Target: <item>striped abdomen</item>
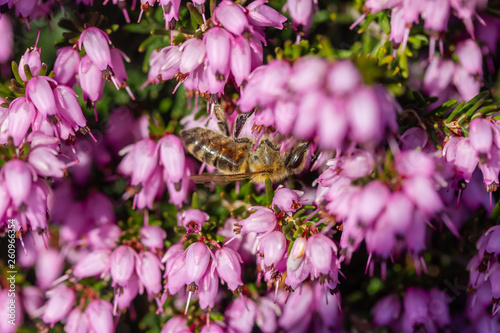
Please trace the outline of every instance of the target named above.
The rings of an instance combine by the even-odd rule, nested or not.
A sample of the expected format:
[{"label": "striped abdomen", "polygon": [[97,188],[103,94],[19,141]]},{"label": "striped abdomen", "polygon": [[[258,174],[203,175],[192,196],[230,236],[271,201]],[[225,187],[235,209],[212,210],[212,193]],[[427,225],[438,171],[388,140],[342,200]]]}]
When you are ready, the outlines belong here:
[{"label": "striped abdomen", "polygon": [[248,162],[248,155],[252,148],[252,143],[239,143],[224,135],[205,128],[197,127],[187,130],[181,131],[180,136],[187,150],[199,160],[208,164],[216,168],[225,173],[245,173],[249,171]]}]

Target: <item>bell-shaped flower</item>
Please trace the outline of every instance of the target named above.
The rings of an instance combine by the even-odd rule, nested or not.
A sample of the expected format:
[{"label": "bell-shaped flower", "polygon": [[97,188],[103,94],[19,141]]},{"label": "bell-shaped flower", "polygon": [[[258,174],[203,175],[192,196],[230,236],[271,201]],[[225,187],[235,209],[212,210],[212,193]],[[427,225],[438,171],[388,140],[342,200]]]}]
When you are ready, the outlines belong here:
[{"label": "bell-shaped flower", "polygon": [[[174,245],[167,252],[165,256],[169,255],[170,256],[166,261],[166,268],[165,272],[164,277],[167,277],[167,283],[165,287],[172,295],[176,294],[181,288],[185,286],[186,282],[186,262],[184,254],[182,250],[182,245],[178,248]],[[180,243],[175,245],[181,245]]]},{"label": "bell-shaped flower", "polygon": [[251,60],[251,50],[250,46],[248,42],[245,38],[241,37],[232,37],[232,42],[230,50],[230,68],[236,83],[239,87],[245,79],[250,75],[252,65]]},{"label": "bell-shaped flower", "polygon": [[148,73],[148,82],[154,83],[158,83],[159,80],[168,80],[174,77],[180,70],[180,64],[182,57],[182,53],[179,46],[176,45],[168,46],[158,51],[154,50],[150,56],[149,61],[150,69]]},{"label": "bell-shaped flower", "polygon": [[98,249],[113,249],[116,245],[121,234],[121,229],[117,225],[113,224],[107,224],[93,229],[87,233],[87,241],[89,245],[93,248]]},{"label": "bell-shaped flower", "polygon": [[49,81],[55,83],[54,79],[44,76],[40,76],[38,77],[34,77],[29,80],[26,86],[26,98],[33,103],[39,113],[40,112],[43,116],[50,115],[55,115],[57,112],[56,102],[55,101],[53,92],[51,87]]},{"label": "bell-shaped flower", "polygon": [[212,270],[217,269],[218,274],[220,278],[223,283],[225,282],[230,290],[235,291],[238,286],[243,285],[241,278],[241,265],[243,262],[239,254],[227,246],[221,249],[216,251],[215,255],[215,259],[213,265]]},{"label": "bell-shaped flower", "polygon": [[37,285],[44,289],[48,289],[55,280],[61,275],[63,268],[64,258],[58,250],[50,248],[39,254],[36,264],[35,268]]},{"label": "bell-shaped flower", "polygon": [[277,222],[276,215],[271,209],[266,207],[255,206],[248,209],[253,209],[257,210],[246,219],[242,220],[235,224],[234,232],[237,234],[241,234],[243,235],[252,232],[262,235],[267,234],[271,232],[276,228]]},{"label": "bell-shaped flower", "polygon": [[356,215],[359,222],[366,226],[371,225],[384,209],[390,195],[390,191],[386,184],[385,184],[380,181],[376,180],[366,184],[356,197],[356,204],[358,207]]},{"label": "bell-shaped flower", "polygon": [[87,306],[85,310],[85,315],[88,321],[90,330],[94,332],[111,333],[115,331],[112,312],[113,308],[111,304],[107,301],[99,299],[90,302]]},{"label": "bell-shaped flower", "polygon": [[73,274],[77,279],[81,279],[86,277],[90,277],[98,275],[105,273],[109,270],[111,251],[106,249],[102,249],[98,250],[95,250],[84,255],[73,268]]},{"label": "bell-shaped flower", "polygon": [[483,72],[482,67],[483,59],[481,49],[477,43],[471,39],[466,40],[461,42],[456,45],[455,52],[463,68],[471,75],[475,75],[477,74],[482,75]]},{"label": "bell-shaped flower", "polygon": [[436,288],[432,288],[428,293],[430,300],[431,307],[429,313],[430,316],[440,329],[444,329],[450,325],[451,325],[450,311],[448,303],[449,303],[449,298],[445,291]]},{"label": "bell-shaped flower", "polygon": [[381,326],[389,326],[393,322],[399,318],[400,313],[401,309],[401,305],[400,301],[396,295],[391,294],[379,300],[374,306],[371,311],[373,315],[373,320],[376,325]]},{"label": "bell-shaped flower", "polygon": [[152,251],[159,249],[163,249],[164,245],[165,237],[166,239],[167,234],[164,229],[159,226],[153,225],[149,225],[141,228],[140,233],[141,239],[141,243],[146,247]]},{"label": "bell-shaped flower", "polygon": [[327,74],[327,87],[329,91],[335,94],[340,95],[345,95],[353,91],[362,84],[362,79],[361,74],[354,64],[350,61],[343,60],[335,63],[333,65],[329,70]]},{"label": "bell-shaped flower", "polygon": [[139,290],[139,286],[138,279],[136,275],[132,275],[132,277],[126,282],[126,286],[122,287],[122,292],[115,293],[116,302],[118,309],[124,310],[129,308],[132,301],[137,295]]},{"label": "bell-shaped flower", "polygon": [[304,194],[304,191],[291,190],[280,185],[276,190],[272,202],[272,206],[278,207],[282,211],[289,213],[294,213],[300,208],[301,204],[298,198]]},{"label": "bell-shaped flower", "polygon": [[18,68],[18,72],[21,79],[25,82],[29,81],[24,70],[26,64],[30,69],[30,73],[31,71],[32,76],[37,77],[40,72],[42,65],[40,58],[40,49],[36,48],[32,49],[28,49],[21,57]]},{"label": "bell-shaped flower", "polygon": [[[290,79],[289,86],[294,92],[301,93],[317,90],[322,88],[325,80],[325,76],[328,71],[328,63],[325,59],[317,57],[310,56],[308,57],[302,57],[298,59],[294,65]],[[342,82],[346,83],[346,79]]]},{"label": "bell-shaped flower", "polygon": [[358,142],[366,142],[372,140],[379,140],[383,134],[382,116],[377,96],[374,89],[363,87],[356,91],[356,94],[350,95],[346,105],[346,110],[349,120],[349,124],[351,129],[350,134],[352,139]]},{"label": "bell-shaped flower", "polygon": [[277,29],[283,29],[283,25],[287,20],[287,18],[274,9],[264,4],[268,2],[267,0],[258,0],[253,2],[246,6],[247,14],[248,19],[251,24],[258,27],[273,27]]},{"label": "bell-shaped flower", "polygon": [[288,0],[286,5],[291,17],[293,22],[296,27],[300,26],[304,26],[306,31],[307,32],[312,22],[314,11],[313,0]]},{"label": "bell-shaped flower", "polygon": [[250,27],[247,17],[245,14],[245,9],[241,6],[231,1],[227,0],[223,0],[215,9],[213,15],[214,20],[218,22],[227,30],[232,33],[236,35],[242,35],[243,32]]},{"label": "bell-shaped flower", "polygon": [[185,154],[182,142],[180,138],[174,135],[168,134],[159,140],[157,146],[159,150],[160,154],[160,160],[164,167],[164,180],[174,183],[178,183],[182,178],[185,172]]},{"label": "bell-shaped flower", "polygon": [[426,214],[431,215],[436,213],[443,209],[443,204],[441,198],[437,192],[433,182],[431,179],[418,176],[407,179],[403,185],[403,190],[406,195],[411,198],[414,204],[419,208]]},{"label": "bell-shaped flower", "polygon": [[281,231],[274,231],[261,238],[258,246],[258,250],[263,256],[263,261],[264,267],[269,267],[273,266],[276,267],[279,262],[283,257],[286,252],[287,248],[287,243],[286,239],[284,235]]},{"label": "bell-shaped flower", "polygon": [[257,307],[254,301],[250,299],[237,298],[229,304],[224,313],[225,322],[226,320],[228,327],[225,329],[228,331],[235,331],[243,333],[250,333],[254,327],[257,313]]},{"label": "bell-shaped flower", "polygon": [[61,115],[70,123],[72,127],[76,130],[80,127],[86,127],[86,119],[83,114],[79,103],[76,97],[77,96],[73,89],[63,85],[59,85],[53,90],[58,112]]},{"label": "bell-shaped flower", "polygon": [[387,198],[387,202],[384,211],[379,218],[379,222],[384,221],[384,224],[388,230],[386,232],[392,232],[399,235],[404,235],[409,227],[412,221],[413,215],[413,211],[414,207],[412,201],[402,191],[396,191],[392,192],[389,198]]},{"label": "bell-shaped flower", "polygon": [[422,176],[423,177],[432,178],[435,174],[436,167],[436,163],[434,157],[421,151],[411,150],[413,151],[405,151],[400,153],[395,156],[395,168],[398,173],[403,176],[408,177]]},{"label": "bell-shaped flower", "polygon": [[206,49],[205,45],[202,40],[195,38],[191,38],[182,44],[180,48],[182,55],[180,59],[179,70],[182,74],[187,74],[194,71],[197,68],[203,63],[205,59]]},{"label": "bell-shaped flower", "polygon": [[110,270],[111,276],[113,280],[113,285],[119,284],[117,285],[125,286],[132,275],[134,271],[135,265],[135,259],[136,253],[130,246],[122,245],[115,249],[111,255],[110,260]]},{"label": "bell-shaped flower", "polygon": [[88,332],[89,330],[89,321],[85,313],[81,311],[77,306],[68,315],[66,323],[64,327],[65,332],[71,333],[75,333]]},{"label": "bell-shaped flower", "polygon": [[305,257],[306,247],[307,241],[304,237],[299,237],[295,239],[295,240],[287,260],[287,270],[294,271],[297,269],[302,262]]},{"label": "bell-shaped flower", "polygon": [[46,293],[49,299],[45,305],[45,309],[41,319],[46,323],[53,327],[55,323],[67,316],[70,311],[73,307],[73,304],[75,300],[75,295],[74,291],[70,288],[63,284],[61,284]]},{"label": "bell-shaped flower", "polygon": [[404,299],[404,304],[405,314],[407,319],[412,327],[419,324],[423,325],[427,322],[429,314],[429,297],[427,293],[423,290],[418,288],[410,287],[406,292]]},{"label": "bell-shaped flower", "polygon": [[153,172],[158,162],[158,158],[156,154],[156,144],[153,140],[145,139],[138,142],[134,145],[133,152],[133,166],[131,180],[131,185],[134,186],[147,181]]},{"label": "bell-shaped flower", "polygon": [[426,70],[423,81],[423,90],[432,96],[437,96],[448,87],[454,75],[457,66],[452,60],[435,57],[430,62]]},{"label": "bell-shaped flower", "polygon": [[101,99],[104,86],[104,80],[101,71],[95,66],[87,54],[81,59],[78,72],[79,82],[83,92],[85,100],[89,100],[94,102]]},{"label": "bell-shaped flower", "polygon": [[75,75],[78,71],[79,63],[80,61],[79,52],[75,49],[71,47],[64,47],[59,49],[57,53],[57,57],[54,64],[54,70],[55,76],[54,78],[59,84],[71,86],[75,83]]},{"label": "bell-shaped flower", "polygon": [[200,232],[202,227],[204,223],[208,221],[209,215],[202,211],[197,209],[188,209],[181,213],[181,221],[184,226],[189,233],[191,232],[195,233]]},{"label": "bell-shaped flower", "polygon": [[31,191],[33,181],[36,180],[36,176],[28,163],[15,159],[9,161],[2,166],[1,173],[8,193],[15,207],[19,207],[23,202],[27,203],[27,200]]},{"label": "bell-shaped flower", "polygon": [[[318,123],[318,141],[321,147],[328,149],[334,150],[342,148],[348,132],[348,120],[346,115],[343,111],[344,104],[340,101],[329,98],[322,98],[322,102],[319,106],[319,119],[322,119]],[[299,127],[299,123],[297,123],[296,128]]]},{"label": "bell-shaped flower", "polygon": [[209,265],[211,256],[211,252],[207,245],[202,242],[195,242],[189,246],[186,250],[184,254],[185,258],[185,283],[189,285],[193,282],[198,285],[200,280],[207,270]]},{"label": "bell-shaped flower", "polygon": [[179,316],[175,316],[177,317],[173,317],[166,322],[161,331],[161,333],[178,333],[185,332],[189,331],[187,324],[187,319],[183,317]]},{"label": "bell-shaped flower", "polygon": [[493,127],[490,121],[486,119],[482,118],[474,118],[470,123],[469,132],[470,144],[477,154],[487,154],[490,152],[493,142]]},{"label": "bell-shaped flower", "polygon": [[118,85],[120,86],[127,81],[128,78],[123,60],[130,62],[130,60],[125,54],[125,53],[120,50],[116,48],[112,48],[110,51],[111,58],[111,62],[114,75]]},{"label": "bell-shaped flower", "polygon": [[210,323],[209,325],[204,325],[200,332],[201,333],[224,333],[225,331],[222,327],[214,323]]},{"label": "bell-shaped flower", "polygon": [[216,272],[211,273],[208,269],[207,270],[200,280],[199,282],[198,289],[199,304],[201,309],[206,309],[207,307],[212,308],[214,307],[218,290],[219,282],[218,276]]},{"label": "bell-shaped flower", "polygon": [[20,145],[26,135],[29,128],[35,117],[36,112],[35,108],[32,103],[28,101],[25,97],[19,97],[13,100],[9,105],[8,126],[8,132],[10,136],[12,136],[14,144],[16,146]]},{"label": "bell-shaped flower", "polygon": [[295,329],[299,329],[299,331],[306,332],[311,320],[313,314],[313,310],[315,306],[314,293],[313,289],[310,284],[303,284],[300,291],[291,293],[283,307],[283,312],[279,319],[280,326],[286,331],[290,331]]},{"label": "bell-shaped flower", "polygon": [[453,78],[453,82],[459,93],[462,100],[466,101],[470,100],[480,92],[481,82],[472,75],[467,72],[464,68],[458,67],[455,72]]},{"label": "bell-shaped flower", "polygon": [[161,276],[162,278],[161,270],[163,266],[157,256],[152,253],[148,251],[140,253],[136,261],[136,270],[139,280],[146,289],[149,294],[155,294],[159,293],[162,289],[162,285]]},{"label": "bell-shaped flower", "polygon": [[471,144],[469,138],[463,138],[456,146],[456,150],[454,163],[458,170],[463,176],[464,180],[468,183],[471,179],[474,171],[479,161],[478,157]]},{"label": "bell-shaped flower", "polygon": [[81,51],[83,45],[86,53],[98,70],[102,71],[112,64],[109,46],[111,42],[108,35],[103,31],[95,27],[87,27],[82,33],[78,41],[78,45]]},{"label": "bell-shaped flower", "polygon": [[62,178],[64,175],[64,170],[66,170],[66,165],[64,162],[57,158],[58,152],[51,148],[42,146],[31,150],[28,156],[28,162],[32,165],[39,175],[46,177],[53,177]]},{"label": "bell-shaped flower", "polygon": [[203,39],[206,49],[209,67],[216,76],[225,76],[225,74],[229,72],[230,66],[231,45],[232,35],[223,28],[215,27],[208,30],[204,35]]},{"label": "bell-shaped flower", "polygon": [[140,191],[137,195],[136,206],[139,209],[143,209],[146,207],[153,210],[153,204],[159,192],[162,185],[163,185],[162,180],[161,169],[160,167],[156,167],[150,176],[145,182],[141,183],[142,187]]},{"label": "bell-shaped flower", "polygon": [[306,256],[308,260],[311,267],[311,274],[313,278],[319,277],[322,274],[328,274],[331,270],[332,262],[334,258],[337,253],[337,247],[333,241],[325,235],[320,234],[316,234],[307,239],[306,252]]},{"label": "bell-shaped flower", "polygon": [[439,32],[447,30],[448,26],[448,22],[450,14],[450,5],[448,1],[444,0],[440,0],[438,1],[427,1],[422,3],[423,8],[422,12],[422,16],[424,19],[424,28],[433,31]]}]

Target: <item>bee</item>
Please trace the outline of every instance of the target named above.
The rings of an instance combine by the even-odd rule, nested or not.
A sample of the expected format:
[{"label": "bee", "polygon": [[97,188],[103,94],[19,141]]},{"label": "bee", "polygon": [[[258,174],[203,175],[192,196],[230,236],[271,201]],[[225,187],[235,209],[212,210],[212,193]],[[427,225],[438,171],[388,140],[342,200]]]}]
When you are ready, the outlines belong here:
[{"label": "bee", "polygon": [[205,183],[211,182],[222,183],[251,178],[255,183],[263,183],[268,178],[273,182],[279,182],[291,175],[298,174],[304,169],[309,151],[308,143],[303,141],[280,153],[280,147],[275,145],[267,138],[261,139],[255,148],[255,142],[248,138],[236,138],[242,127],[242,118],[237,117],[235,127],[235,132],[232,137],[201,127],[197,127],[181,131],[180,135],[186,149],[199,160],[218,169],[222,173],[210,174],[203,174],[190,177],[194,182]]}]

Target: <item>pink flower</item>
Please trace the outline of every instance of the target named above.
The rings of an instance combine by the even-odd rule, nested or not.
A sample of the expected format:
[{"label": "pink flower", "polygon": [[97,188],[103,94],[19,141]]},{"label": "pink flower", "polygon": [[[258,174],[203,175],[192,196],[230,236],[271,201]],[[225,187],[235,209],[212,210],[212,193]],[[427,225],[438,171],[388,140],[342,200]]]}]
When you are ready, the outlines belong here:
[{"label": "pink flower", "polygon": [[199,39],[195,38],[191,38],[182,44],[179,51],[182,51],[182,55],[180,59],[179,70],[181,73],[186,74],[192,72],[202,64],[205,58],[206,50],[204,43]]},{"label": "pink flower", "polygon": [[180,316],[176,316],[168,320],[163,327],[161,331],[161,333],[179,333],[188,331],[187,323],[187,319]]},{"label": "pink flower", "polygon": [[251,333],[255,323],[257,312],[257,307],[254,301],[250,299],[237,298],[227,307],[224,313],[224,316],[228,325],[228,331],[235,331],[243,333]]},{"label": "pink flower", "polygon": [[336,245],[331,239],[324,235],[320,234],[317,234],[310,237],[307,241],[306,249],[305,250],[306,256],[311,266],[311,276],[314,278],[318,277],[322,274],[329,274],[331,270],[332,265],[332,261],[334,260],[338,250]]},{"label": "pink flower", "polygon": [[245,9],[241,6],[231,1],[227,0],[223,0],[215,9],[213,15],[214,20],[218,21],[222,26],[230,32],[236,35],[242,35],[243,32],[250,27],[248,20],[245,14]]},{"label": "pink flower", "polygon": [[36,112],[35,108],[32,103],[28,101],[25,97],[18,97],[11,102],[9,106],[8,127],[8,131],[9,135],[13,137],[14,145],[19,146],[23,140],[26,135],[29,128],[31,124],[34,120]]},{"label": "pink flower", "polygon": [[260,27],[266,27],[270,26],[279,29],[283,29],[283,25],[287,20],[287,18],[269,6],[265,5],[268,1],[266,0],[258,0],[253,2],[246,6],[247,13],[248,19],[252,25]]},{"label": "pink flower", "polygon": [[211,256],[211,252],[207,245],[201,242],[195,242],[188,247],[184,252],[185,262],[185,283],[189,285],[193,282],[198,285],[200,280],[205,273],[207,271]]},{"label": "pink flower", "polygon": [[141,243],[145,246],[152,251],[159,249],[164,249],[164,242],[167,235],[164,229],[158,226],[154,225],[149,225],[151,226],[146,226],[142,227],[140,232],[141,238]]},{"label": "pink flower", "polygon": [[185,154],[182,142],[178,137],[172,134],[168,134],[162,138],[158,141],[157,146],[160,151],[160,160],[164,167],[164,180],[172,183],[176,183],[180,182],[185,172]]},{"label": "pink flower", "polygon": [[89,322],[86,315],[78,308],[76,307],[69,313],[65,326],[64,325],[65,332],[72,333],[76,333],[87,332],[89,329]]},{"label": "pink flower", "polygon": [[412,328],[419,324],[425,325],[428,320],[428,315],[429,297],[425,291],[421,289],[412,287],[408,289],[404,298],[404,302],[405,314],[407,319]]},{"label": "pink flower", "polygon": [[209,69],[218,77],[225,77],[228,72],[229,74],[230,62],[232,35],[223,28],[215,27],[208,30],[205,34],[203,38],[207,53],[207,57]]},{"label": "pink flower", "polygon": [[80,127],[85,127],[87,121],[83,114],[80,106],[76,97],[77,96],[73,89],[63,85],[59,85],[53,90],[54,94],[58,113],[65,118],[76,131]]},{"label": "pink flower", "polygon": [[113,285],[118,284],[122,286],[126,286],[127,282],[133,274],[135,266],[135,258],[136,254],[134,250],[130,247],[125,245],[121,245],[115,249],[111,255],[110,260],[110,270],[111,276],[113,280]]},{"label": "pink flower", "polygon": [[205,310],[207,307],[212,308],[214,307],[218,290],[219,282],[217,272],[212,273],[207,268],[207,270],[200,280],[198,286],[198,293],[200,308]]},{"label": "pink flower", "polygon": [[89,27],[84,30],[80,36],[78,43],[79,49],[81,50],[83,45],[86,53],[94,65],[101,71],[105,70],[109,66],[111,66],[111,58],[109,46],[111,42],[108,35],[103,31],[95,27]]},{"label": "pink flower", "polygon": [[220,278],[223,283],[225,282],[230,290],[235,291],[238,286],[243,285],[241,278],[241,265],[243,262],[239,254],[227,246],[215,252],[215,258],[212,270],[217,269],[218,274]]},{"label": "pink flower", "polygon": [[189,233],[191,232],[195,233],[200,232],[204,223],[208,221],[209,215],[197,209],[188,209],[182,212],[181,219],[182,223],[188,232]]},{"label": "pink flower", "polygon": [[26,86],[26,98],[32,102],[36,108],[38,112],[45,116],[48,115],[55,115],[57,111],[56,105],[53,92],[49,82],[56,84],[54,80],[46,76],[40,76],[38,77],[34,77],[29,80]]},{"label": "pink flower", "polygon": [[0,63],[4,63],[11,59],[14,50],[13,46],[14,42],[13,25],[11,20],[8,15],[2,15],[0,18]]},{"label": "pink flower", "polygon": [[50,324],[52,328],[56,322],[67,316],[70,311],[73,307],[73,304],[75,300],[75,295],[74,291],[70,288],[63,284],[60,284],[53,289],[47,292],[49,299],[45,306],[44,312],[41,318],[44,322]]},{"label": "pink flower", "polygon": [[250,74],[252,66],[251,59],[251,49],[249,44],[247,40],[240,36],[231,39],[232,43],[230,50],[231,52],[230,57],[230,68],[236,83],[239,87],[243,82]]},{"label": "pink flower", "polygon": [[19,64],[18,72],[20,77],[24,82],[28,81],[24,68],[26,64],[30,69],[30,71],[33,77],[37,76],[40,72],[42,65],[40,58],[40,50],[36,47],[33,49],[28,49],[21,57]]},{"label": "pink flower", "polygon": [[131,181],[131,185],[135,186],[148,180],[148,179],[152,174],[158,162],[158,158],[156,154],[156,144],[153,140],[145,139],[138,142],[134,145],[132,153],[133,155],[133,159]]},{"label": "pink flower", "polygon": [[473,75],[477,74],[482,75],[483,72],[482,67],[482,53],[480,48],[475,41],[468,39],[461,42],[456,45],[455,52],[462,66],[469,74]]},{"label": "pink flower", "polygon": [[114,332],[115,327],[114,327],[112,311],[112,305],[108,301],[97,299],[89,303],[85,310],[85,315],[89,324],[91,331],[97,332],[110,333]]},{"label": "pink flower", "polygon": [[58,50],[56,60],[54,64],[54,71],[55,75],[54,79],[60,84],[71,86],[75,83],[75,75],[78,71],[80,59],[78,51],[71,47],[64,47]]},{"label": "pink flower", "polygon": [[28,156],[28,162],[32,165],[39,175],[46,177],[53,177],[62,178],[64,175],[64,170],[66,170],[66,165],[64,162],[57,158],[58,152],[51,148],[41,146],[43,147],[36,147],[35,149],[31,150]]},{"label": "pink flower", "polygon": [[280,185],[276,190],[272,201],[272,205],[278,207],[282,211],[288,213],[292,213],[296,211],[300,208],[301,204],[299,200],[299,196],[301,196],[305,193],[303,191],[291,190]]},{"label": "pink flower", "polygon": [[109,269],[111,251],[104,249],[99,250],[95,250],[84,255],[73,268],[73,275],[78,279],[94,276],[107,273]]},{"label": "pink flower", "polygon": [[243,235],[251,232],[255,232],[260,235],[267,234],[273,231],[277,225],[277,221],[275,213],[271,209],[264,207],[259,207],[256,206],[248,208],[257,210],[246,219],[242,220],[235,224],[234,232],[237,234],[241,234]]},{"label": "pink flower", "polygon": [[89,99],[89,100],[94,102],[101,99],[104,86],[104,80],[101,71],[95,66],[87,54],[80,61],[78,74],[79,78],[79,82],[83,92],[85,100]]},{"label": "pink flower", "polygon": [[263,237],[260,240],[258,247],[259,252],[263,255],[263,263],[265,268],[273,266],[276,267],[286,252],[287,248],[287,243],[286,239],[284,235],[281,231],[274,231]]},{"label": "pink flower", "polygon": [[23,203],[27,203],[27,200],[31,192],[33,182],[36,181],[36,174],[34,174],[33,170],[28,163],[15,159],[17,160],[11,160],[4,164],[1,170],[1,174],[4,180],[7,191],[15,207],[19,207]]},{"label": "pink flower", "polygon": [[293,22],[296,27],[303,26],[306,33],[307,33],[309,29],[312,22],[314,12],[313,5],[313,0],[287,0],[286,6],[289,12]]},{"label": "pink flower", "polygon": [[474,118],[470,123],[469,132],[470,144],[477,154],[488,154],[492,148],[493,142],[493,129],[492,125],[490,121],[482,118]]},{"label": "pink flower", "polygon": [[159,293],[162,289],[161,273],[162,265],[157,256],[152,253],[148,251],[140,253],[136,261],[136,271],[140,281],[144,286],[149,294],[155,294]]},{"label": "pink flower", "polygon": [[397,296],[393,295],[388,295],[377,302],[372,309],[372,311],[374,318],[374,323],[379,326],[388,326],[394,321],[398,319],[400,314],[401,309],[401,305],[399,300]]}]

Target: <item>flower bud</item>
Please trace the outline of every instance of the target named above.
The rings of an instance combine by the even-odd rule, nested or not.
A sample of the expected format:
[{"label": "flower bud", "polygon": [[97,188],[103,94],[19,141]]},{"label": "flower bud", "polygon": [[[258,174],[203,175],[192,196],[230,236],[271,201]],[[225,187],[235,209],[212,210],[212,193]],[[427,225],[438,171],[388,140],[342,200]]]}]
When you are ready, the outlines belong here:
[{"label": "flower bud", "polygon": [[132,275],[134,271],[135,258],[136,252],[130,247],[125,245],[121,245],[115,249],[111,255],[110,260],[110,268],[111,276],[113,280],[113,285],[118,284],[122,286],[125,286]]},{"label": "flower bud", "polygon": [[206,271],[207,271],[211,256],[211,252],[207,245],[201,242],[195,242],[189,246],[186,250],[184,254],[185,258],[186,279],[185,283],[189,285],[189,284],[193,283],[199,284],[199,281]]},{"label": "flower bud", "polygon": [[68,315],[69,311],[73,308],[73,304],[75,300],[75,295],[74,291],[70,288],[63,284],[61,284],[46,293],[49,299],[45,305],[44,314],[40,317],[43,321],[53,327],[56,322],[62,319]]},{"label": "flower bud", "polygon": [[33,77],[37,77],[40,72],[42,65],[40,58],[40,54],[39,49],[28,49],[21,57],[18,68],[18,72],[21,79],[25,82],[29,81],[24,70],[25,65],[29,65],[28,66]]},{"label": "flower bud", "polygon": [[225,282],[230,290],[235,291],[238,286],[243,285],[241,278],[241,266],[242,260],[239,254],[230,248],[224,247],[216,252],[215,255],[214,267],[217,269],[218,274],[220,278],[223,283]]},{"label": "flower bud", "polygon": [[81,50],[83,45],[85,49],[87,55],[95,66],[101,71],[105,70],[109,66],[111,66],[111,58],[109,46],[111,42],[108,35],[103,31],[95,27],[89,27],[84,30],[80,36],[78,43],[79,49]]},{"label": "flower bud", "polygon": [[312,22],[314,12],[313,11],[313,0],[288,0],[286,5],[291,17],[294,24],[297,27],[301,25],[305,27],[306,31],[308,30]]},{"label": "flower bud", "polygon": [[114,327],[112,311],[113,310],[112,305],[107,301],[98,299],[90,302],[87,306],[85,310],[85,315],[89,324],[89,327],[91,331],[95,332],[110,333],[114,332]]},{"label": "flower bud", "polygon": [[79,103],[76,97],[77,96],[73,89],[63,85],[59,85],[53,90],[55,99],[57,105],[57,109],[58,113],[66,119],[76,131],[79,127],[85,127],[87,122],[83,114]]},{"label": "flower bud", "polygon": [[246,7],[248,19],[252,25],[260,27],[273,27],[277,29],[283,29],[283,25],[287,20],[287,18],[274,9],[264,4],[268,2],[267,0],[257,0],[259,1],[254,1],[248,5]]},{"label": "flower bud", "polygon": [[287,270],[294,271],[297,269],[302,262],[304,258],[307,241],[306,239],[302,237],[298,237],[295,241],[293,245],[287,260]]}]

